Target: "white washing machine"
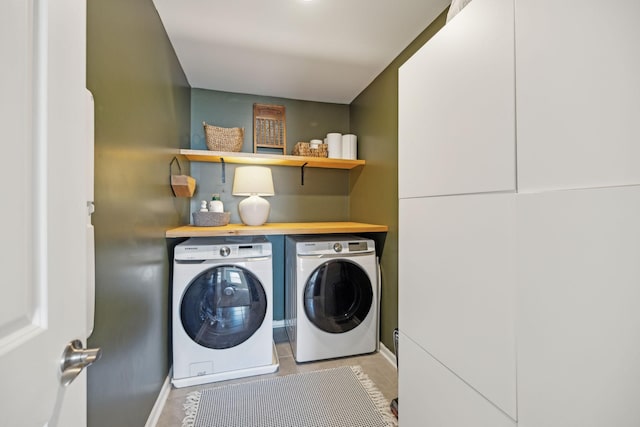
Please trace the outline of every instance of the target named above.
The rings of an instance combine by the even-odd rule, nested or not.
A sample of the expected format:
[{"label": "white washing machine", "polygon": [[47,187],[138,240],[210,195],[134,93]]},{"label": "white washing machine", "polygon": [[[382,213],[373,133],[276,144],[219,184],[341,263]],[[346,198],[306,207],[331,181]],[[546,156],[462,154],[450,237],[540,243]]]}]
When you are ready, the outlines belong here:
[{"label": "white washing machine", "polygon": [[296,362],[305,362],[375,352],[379,347],[379,271],[374,241],[356,236],[336,235],[320,236],[288,236],[286,242],[285,326]]},{"label": "white washing machine", "polygon": [[172,296],[173,386],[180,387],[275,372],[279,365],[273,342],[272,318],[273,306],[272,301],[273,285],[271,243],[262,236],[217,237],[191,238],[175,247]]}]

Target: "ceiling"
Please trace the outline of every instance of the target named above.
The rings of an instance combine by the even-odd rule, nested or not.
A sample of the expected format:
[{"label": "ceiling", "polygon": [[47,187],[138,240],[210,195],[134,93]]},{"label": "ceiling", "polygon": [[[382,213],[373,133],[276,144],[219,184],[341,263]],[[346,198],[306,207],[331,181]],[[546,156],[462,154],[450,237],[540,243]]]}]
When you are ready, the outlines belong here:
[{"label": "ceiling", "polygon": [[348,104],[373,81],[375,77],[449,5],[449,0],[181,0],[153,0],[191,87],[223,91],[315,101]]}]

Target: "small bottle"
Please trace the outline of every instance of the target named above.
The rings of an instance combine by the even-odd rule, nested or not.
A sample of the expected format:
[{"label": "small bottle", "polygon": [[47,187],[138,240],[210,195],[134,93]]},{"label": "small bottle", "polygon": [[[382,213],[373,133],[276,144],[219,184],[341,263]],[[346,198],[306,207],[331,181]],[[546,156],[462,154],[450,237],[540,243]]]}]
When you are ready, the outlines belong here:
[{"label": "small bottle", "polygon": [[213,194],[212,197],[211,201],[209,203],[209,212],[213,212],[222,213],[224,212],[224,208],[223,203],[220,199],[220,198],[219,194]]},{"label": "small bottle", "polygon": [[200,212],[208,212],[207,205],[207,204],[206,200],[202,200],[204,201],[201,201]]}]

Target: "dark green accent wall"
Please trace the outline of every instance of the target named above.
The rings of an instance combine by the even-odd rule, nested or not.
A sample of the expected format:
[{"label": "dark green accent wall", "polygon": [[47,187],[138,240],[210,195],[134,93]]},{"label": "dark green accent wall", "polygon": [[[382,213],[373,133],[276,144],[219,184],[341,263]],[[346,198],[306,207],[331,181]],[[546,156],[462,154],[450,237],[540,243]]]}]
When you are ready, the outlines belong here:
[{"label": "dark green accent wall", "polygon": [[350,219],[354,221],[383,224],[389,226],[381,262],[382,283],[381,302],[381,339],[387,348],[393,349],[393,330],[397,327],[398,317],[398,77],[398,68],[443,27],[446,21],[447,9],[415,39],[350,105],[350,131],[358,136],[358,157],[366,160],[366,166],[350,172],[350,195],[349,199]]},{"label": "dark green accent wall", "polygon": [[[245,137],[242,151],[253,153],[253,103],[260,103],[284,105],[286,109],[287,141],[287,153],[290,154],[295,144],[300,141],[308,141],[315,138],[322,139],[330,132],[349,133],[349,106],[344,104],[325,103],[196,89],[191,90],[191,148],[196,149],[207,149],[204,137],[202,122],[224,127],[244,127]],[[276,196],[267,198],[271,206],[269,222],[347,221],[349,217],[349,172],[344,170],[305,168],[303,186],[301,182],[301,169],[296,167],[271,166]],[[236,164],[225,164],[226,183],[222,182],[223,165],[216,163],[192,162],[191,173],[197,182],[196,192],[191,202],[192,212],[197,211],[201,200],[210,200],[213,193],[219,193],[227,211],[231,212],[231,223],[241,223],[236,205],[244,198],[230,195]],[[284,267],[283,250],[278,249],[284,242],[273,238],[274,282],[274,320],[284,319]]]},{"label": "dark green accent wall", "polygon": [[[96,299],[95,328],[88,345],[102,347],[103,355],[100,361],[88,369],[88,426],[93,427],[139,427],[144,426],[170,368],[169,337],[169,261],[165,230],[186,223],[189,212],[189,200],[173,198],[169,184],[169,163],[179,148],[188,148],[190,135],[190,88],[151,0],[88,0],[87,25],[87,84],[95,98],[95,198],[96,212],[93,217],[96,239]],[[182,161],[183,172],[189,173],[189,162]]]},{"label": "dark green accent wall", "polygon": [[[202,122],[223,127],[240,127],[246,129],[242,152],[253,152],[253,103],[284,105],[286,110],[287,140],[287,154],[290,154],[296,142],[303,141],[308,141],[315,138],[322,139],[330,132],[348,133],[349,127],[349,106],[345,104],[315,102],[282,98],[199,89],[194,88],[191,92],[191,103],[192,107],[191,122],[191,145],[193,149],[206,149]],[[281,150],[274,154],[283,154]]]}]

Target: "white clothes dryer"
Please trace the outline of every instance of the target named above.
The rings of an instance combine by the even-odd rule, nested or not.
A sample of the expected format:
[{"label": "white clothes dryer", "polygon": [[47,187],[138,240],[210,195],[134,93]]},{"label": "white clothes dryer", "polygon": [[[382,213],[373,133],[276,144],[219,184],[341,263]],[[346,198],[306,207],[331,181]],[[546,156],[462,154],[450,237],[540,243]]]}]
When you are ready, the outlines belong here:
[{"label": "white clothes dryer", "polygon": [[374,241],[356,236],[336,235],[321,236],[289,236],[286,240],[286,255],[285,326],[296,362],[305,362],[375,352],[379,347],[379,270]]},{"label": "white clothes dryer", "polygon": [[242,236],[238,237],[213,237],[191,238],[175,247],[172,296],[173,386],[180,387],[274,372],[279,366],[273,343],[272,316],[273,308],[272,300],[273,284],[271,243],[262,236]]}]

